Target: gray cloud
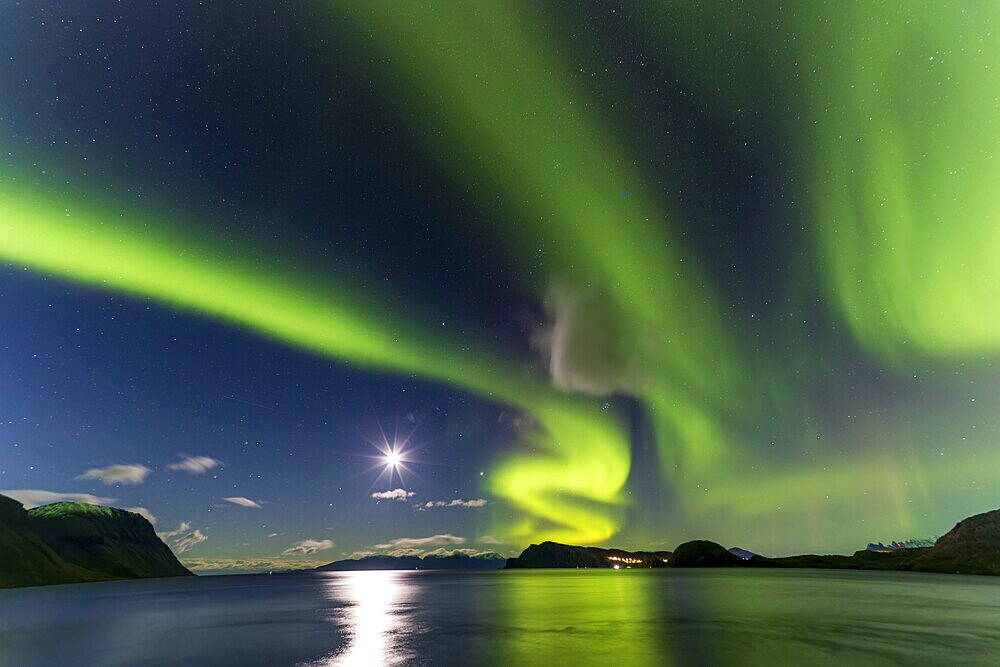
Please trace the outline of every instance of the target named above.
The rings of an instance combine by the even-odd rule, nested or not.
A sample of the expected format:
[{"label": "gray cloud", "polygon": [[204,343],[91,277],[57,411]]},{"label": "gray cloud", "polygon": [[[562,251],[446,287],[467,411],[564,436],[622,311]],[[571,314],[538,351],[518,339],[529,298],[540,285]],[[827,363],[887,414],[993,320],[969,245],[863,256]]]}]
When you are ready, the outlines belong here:
[{"label": "gray cloud", "polygon": [[418,507],[421,509],[427,509],[443,507],[453,507],[476,508],[485,506],[488,502],[484,499],[471,499],[467,501],[462,499],[455,499],[448,501],[428,501]]},{"label": "gray cloud", "polygon": [[191,474],[203,474],[209,470],[222,465],[222,461],[206,456],[185,456],[179,462],[166,466],[171,470],[179,470],[187,472]]},{"label": "gray cloud", "polygon": [[228,502],[242,507],[258,509],[262,509],[261,505],[254,501],[245,497],[237,496],[239,497],[223,497],[222,499]]},{"label": "gray cloud", "polygon": [[412,538],[406,537],[393,539],[386,543],[374,545],[374,548],[380,550],[395,549],[418,548],[430,546],[453,545],[464,544],[466,541],[464,537],[455,536],[450,534],[439,534],[421,538]]},{"label": "gray cloud", "polygon": [[207,536],[197,529],[191,531],[191,526],[190,522],[182,521],[175,530],[158,532],[157,536],[162,540],[178,555],[183,554],[198,544],[207,540]]},{"label": "gray cloud", "polygon": [[204,541],[208,539],[201,531],[196,529],[190,533],[176,539],[170,543],[170,546],[176,554],[182,554]]},{"label": "gray cloud", "polygon": [[228,571],[252,573],[257,572],[267,572],[279,570],[311,569],[327,563],[327,561],[317,561],[294,559],[268,558],[228,559],[214,558],[182,558],[180,562],[193,571]]},{"label": "gray cloud", "polygon": [[280,554],[283,556],[298,556],[309,555],[324,550],[332,549],[335,543],[331,540],[327,539],[321,540],[307,539],[296,543],[291,547],[285,550]]},{"label": "gray cloud", "polygon": [[142,464],[116,464],[103,468],[89,469],[76,478],[83,480],[97,480],[106,485],[116,484],[124,484],[135,485],[143,483],[152,470]]},{"label": "gray cloud", "polygon": [[0,494],[5,495],[20,502],[28,509],[47,504],[67,501],[98,505],[105,505],[114,502],[114,498],[107,498],[81,493],[67,493],[33,489],[0,490]]},{"label": "gray cloud", "polygon": [[537,331],[532,341],[535,348],[541,352],[548,364],[553,384],[560,389],[602,396],[618,392],[632,392],[636,387],[635,371],[622,349],[621,332],[617,327],[621,318],[615,317],[609,302],[596,290],[583,290],[556,283],[547,292],[546,305],[550,318],[549,325]]},{"label": "gray cloud", "polygon": [[462,554],[472,557],[494,552],[469,548],[451,549],[440,548],[426,552],[423,556],[449,556],[457,554]]},{"label": "gray cloud", "polygon": [[157,532],[157,535],[160,539],[165,541],[189,531],[192,525],[188,522],[181,522],[176,530]]}]

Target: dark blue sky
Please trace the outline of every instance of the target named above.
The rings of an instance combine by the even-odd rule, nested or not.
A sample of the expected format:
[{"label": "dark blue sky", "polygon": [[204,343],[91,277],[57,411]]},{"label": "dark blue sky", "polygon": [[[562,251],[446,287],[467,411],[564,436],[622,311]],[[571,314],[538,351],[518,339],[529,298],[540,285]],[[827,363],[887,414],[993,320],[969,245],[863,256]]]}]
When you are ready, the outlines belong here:
[{"label": "dark blue sky", "polygon": [[[964,82],[992,55],[966,49],[988,20],[882,2],[883,23],[827,9],[598,2],[530,9],[514,2],[440,9],[419,1],[392,10],[352,2],[316,0],[261,8],[233,2],[9,3],[0,8],[0,170],[0,233],[0,285],[0,488],[30,503],[79,496],[149,510],[173,547],[204,569],[264,568],[370,551],[455,549],[513,551],[545,537],[658,549],[700,536],[761,551],[850,550],[867,542],[942,534],[954,521],[997,504],[995,372],[1000,326],[993,328],[991,233],[976,222],[996,213],[996,201],[970,173],[988,173],[952,118],[977,91]],[[338,295],[371,318],[363,338],[387,331],[418,344],[396,357],[374,343],[363,354],[311,347],[233,319],[223,302],[204,309],[139,288],[80,277],[72,244],[61,245],[55,220],[12,213],[33,197],[70,217],[88,206],[103,212],[102,233],[117,225],[161,239],[160,258],[193,256],[222,288],[234,266],[265,281],[294,275],[296,288],[284,301],[349,321],[356,312],[327,313]],[[414,434],[404,480],[379,478],[378,428]],[[26,259],[17,241],[48,238],[63,258]],[[202,469],[170,468],[186,457],[209,457]],[[899,162],[900,145],[929,159]],[[991,114],[981,104],[967,120],[974,125]],[[890,59],[876,45],[904,44]],[[943,136],[925,143],[925,122]],[[401,488],[402,500],[372,498]],[[262,307],[250,296],[240,312]],[[929,17],[935,30],[914,32]]]}]

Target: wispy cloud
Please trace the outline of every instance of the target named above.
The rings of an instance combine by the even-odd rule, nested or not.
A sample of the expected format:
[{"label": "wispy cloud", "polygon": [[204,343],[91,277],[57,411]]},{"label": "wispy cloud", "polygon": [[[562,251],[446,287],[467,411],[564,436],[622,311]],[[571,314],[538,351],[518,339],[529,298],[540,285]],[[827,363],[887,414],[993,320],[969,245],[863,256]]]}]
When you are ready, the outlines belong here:
[{"label": "wispy cloud", "polygon": [[184,456],[179,462],[168,465],[167,468],[171,470],[179,470],[187,472],[191,474],[203,474],[208,471],[223,464],[223,462],[208,456]]},{"label": "wispy cloud", "polygon": [[375,545],[373,548],[383,550],[391,549],[420,548],[430,546],[455,545],[462,544],[466,542],[465,538],[449,534],[439,534],[431,536],[418,538],[403,537],[391,540],[387,543]]},{"label": "wispy cloud", "polygon": [[451,549],[438,548],[434,550],[426,552],[423,556],[449,556],[459,554],[466,555],[472,557],[486,554],[494,552],[469,548]]},{"label": "wispy cloud", "polygon": [[236,505],[248,508],[262,509],[261,505],[254,501],[245,497],[224,497],[223,500]]},{"label": "wispy cloud", "polygon": [[291,547],[285,550],[280,554],[283,556],[301,556],[313,554],[319,551],[326,550],[333,548],[334,544],[332,540],[327,539],[321,540],[307,539],[296,543]]},{"label": "wispy cloud", "polygon": [[407,548],[402,548],[392,549],[381,554],[394,557],[404,557],[411,556],[422,557],[426,552],[426,550],[418,548],[409,547]]},{"label": "wispy cloud", "polygon": [[487,502],[484,498],[467,500],[459,499],[455,499],[448,501],[430,501],[418,506],[421,509],[427,509],[445,507],[453,507],[476,508],[485,506]]},{"label": "wispy cloud", "polygon": [[126,510],[140,515],[144,517],[150,524],[155,525],[157,522],[157,518],[153,515],[151,511],[144,507],[131,507],[125,508]]},{"label": "wispy cloud", "polygon": [[185,521],[180,523],[177,529],[170,531],[157,532],[157,535],[160,539],[165,541],[169,539],[188,532],[191,528],[191,524]]},{"label": "wispy cloud", "polygon": [[209,539],[200,530],[196,529],[190,533],[174,540],[170,545],[173,550],[176,554],[183,554],[198,544]]},{"label": "wispy cloud", "polygon": [[357,560],[370,556],[377,554],[375,551],[365,550],[360,550],[353,552],[347,556],[348,559]]},{"label": "wispy cloud", "polygon": [[505,544],[497,538],[489,535],[484,535],[479,538],[478,542],[482,544],[496,545]]},{"label": "wispy cloud", "polygon": [[106,485],[117,484],[137,485],[143,483],[148,475],[152,472],[148,467],[140,464],[117,464],[102,468],[94,468],[86,471],[76,478],[83,480],[97,480]]},{"label": "wispy cloud", "polygon": [[278,533],[271,533],[267,535],[267,537],[268,539],[276,537],[280,534]]},{"label": "wispy cloud", "polygon": [[404,500],[415,495],[415,493],[401,488],[379,492],[371,493],[371,498],[378,500]]},{"label": "wispy cloud", "polygon": [[20,502],[28,509],[51,503],[68,501],[99,505],[105,505],[114,502],[114,498],[107,498],[81,493],[67,493],[33,489],[18,489],[14,490],[1,490],[0,494],[5,495]]},{"label": "wispy cloud", "polygon": [[326,564],[327,560],[312,560],[269,558],[223,559],[222,558],[182,558],[181,562],[189,569],[196,572],[201,571],[228,571],[249,573],[299,569],[310,569]]},{"label": "wispy cloud", "polygon": [[[405,548],[397,548],[384,552],[384,555],[395,557],[415,556],[418,557],[444,557],[459,554],[470,556],[476,556],[493,552],[469,548],[449,549],[442,547],[431,550],[413,547],[407,547]],[[359,552],[370,554],[373,552]]]},{"label": "wispy cloud", "polygon": [[179,524],[178,528],[168,531],[158,532],[157,536],[167,544],[178,555],[183,554],[198,544],[207,540],[209,538],[198,529],[192,530],[190,522],[184,521]]}]

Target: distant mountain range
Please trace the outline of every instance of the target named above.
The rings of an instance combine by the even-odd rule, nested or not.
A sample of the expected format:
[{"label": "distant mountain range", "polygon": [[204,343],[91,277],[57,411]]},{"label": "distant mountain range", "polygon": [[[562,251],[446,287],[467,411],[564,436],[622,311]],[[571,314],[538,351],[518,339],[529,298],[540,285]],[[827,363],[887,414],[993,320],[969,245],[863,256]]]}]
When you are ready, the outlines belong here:
[{"label": "distant mountain range", "polygon": [[917,548],[930,547],[934,546],[936,538],[928,538],[926,539],[910,539],[902,541],[892,541],[887,545],[883,543],[869,543],[865,550],[883,552]]},{"label": "distant mountain range", "polygon": [[744,559],[748,559],[759,555],[755,553],[738,547],[731,547],[728,551],[732,554]]},{"label": "distant mountain range", "polygon": [[142,516],[125,510],[79,503],[62,502],[27,510],[17,501],[0,494],[0,587],[71,583],[143,577],[193,576],[156,535],[152,525]]},{"label": "distant mountain range", "polygon": [[469,556],[462,553],[455,553],[450,555],[404,556],[372,555],[357,559],[350,559],[333,562],[316,568],[317,571],[351,571],[374,570],[495,570],[502,569],[508,560],[494,552]]},{"label": "distant mountain range", "polygon": [[899,542],[895,548],[860,550],[851,555],[804,555],[776,558],[767,558],[741,548],[728,549],[711,541],[699,540],[683,543],[672,552],[626,552],[621,550],[567,545],[550,542],[530,545],[519,557],[508,559],[506,568],[574,568],[728,567],[862,569],[1000,575],[1000,509],[964,519],[931,546],[906,548]]},{"label": "distant mountain range", "polygon": [[[317,571],[393,570],[486,570],[528,568],[590,568],[739,567],[864,569],[1000,575],[1000,509],[966,518],[930,546],[907,547],[910,542],[872,545],[851,555],[805,555],[776,558],[764,557],[742,548],[727,549],[717,543],[701,540],[686,542],[671,551],[627,551],[619,549],[576,546],[547,542],[531,545],[515,558],[505,559],[497,553],[412,556],[377,555],[338,561],[319,567]],[[18,501],[0,495],[0,587],[82,582],[145,577],[192,576],[154,532],[152,525],[138,514],[119,509],[79,503],[60,502],[26,511]]]}]

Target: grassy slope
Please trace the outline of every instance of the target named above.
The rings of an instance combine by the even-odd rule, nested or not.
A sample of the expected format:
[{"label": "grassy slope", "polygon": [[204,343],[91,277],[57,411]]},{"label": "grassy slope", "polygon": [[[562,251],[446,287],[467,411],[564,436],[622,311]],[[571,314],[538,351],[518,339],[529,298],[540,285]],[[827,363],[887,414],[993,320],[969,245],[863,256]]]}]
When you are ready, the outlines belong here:
[{"label": "grassy slope", "polygon": [[0,495],[0,587],[83,582],[121,578],[190,575],[156,535],[151,525],[141,516],[118,509],[75,503],[60,503],[25,511],[19,502]]}]

